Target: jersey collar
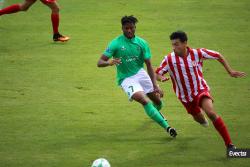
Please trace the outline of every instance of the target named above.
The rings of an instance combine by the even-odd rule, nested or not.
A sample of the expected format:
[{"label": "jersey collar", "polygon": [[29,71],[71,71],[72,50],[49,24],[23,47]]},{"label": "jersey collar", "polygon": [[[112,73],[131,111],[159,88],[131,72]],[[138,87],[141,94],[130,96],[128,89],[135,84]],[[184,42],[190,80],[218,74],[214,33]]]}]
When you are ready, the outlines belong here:
[{"label": "jersey collar", "polygon": [[135,37],[134,35],[134,37],[130,39],[128,38],[123,34],[123,37],[125,41],[130,42],[135,42],[136,35]]},{"label": "jersey collar", "polygon": [[[191,49],[188,47],[187,48],[187,54],[182,57],[183,58],[187,58],[189,56],[190,52]],[[179,56],[176,52],[175,54],[176,56],[180,57],[182,56]]]}]

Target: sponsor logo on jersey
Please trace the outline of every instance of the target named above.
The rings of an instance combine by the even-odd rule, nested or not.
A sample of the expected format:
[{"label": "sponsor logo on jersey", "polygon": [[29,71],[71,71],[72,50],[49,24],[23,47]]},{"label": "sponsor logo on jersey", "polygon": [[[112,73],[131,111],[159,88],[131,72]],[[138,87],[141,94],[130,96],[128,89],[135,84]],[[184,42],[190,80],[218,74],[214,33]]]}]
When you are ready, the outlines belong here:
[{"label": "sponsor logo on jersey", "polygon": [[192,61],[192,63],[193,67],[199,66],[198,65],[198,63],[196,61]]}]

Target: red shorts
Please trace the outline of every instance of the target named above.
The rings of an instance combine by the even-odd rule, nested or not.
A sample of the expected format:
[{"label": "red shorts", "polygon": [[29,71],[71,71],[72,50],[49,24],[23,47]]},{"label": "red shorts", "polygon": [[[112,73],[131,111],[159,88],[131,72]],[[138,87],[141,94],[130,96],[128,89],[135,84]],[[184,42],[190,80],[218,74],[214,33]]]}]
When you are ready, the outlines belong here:
[{"label": "red shorts", "polygon": [[57,1],[55,0],[39,0],[42,1],[44,3],[53,3]]},{"label": "red shorts", "polygon": [[[55,0],[40,0],[41,2],[46,4],[47,3],[53,3],[57,1]],[[38,0],[25,0],[28,1],[36,2]]]},{"label": "red shorts", "polygon": [[200,91],[202,92],[198,93],[198,96],[197,94],[192,102],[188,102],[186,103],[181,101],[184,106],[189,114],[194,115],[196,115],[200,113],[201,111],[201,107],[200,109],[201,104],[199,103],[201,103],[201,99],[205,97],[207,97],[211,99],[213,102],[213,99],[209,92],[210,91]]}]

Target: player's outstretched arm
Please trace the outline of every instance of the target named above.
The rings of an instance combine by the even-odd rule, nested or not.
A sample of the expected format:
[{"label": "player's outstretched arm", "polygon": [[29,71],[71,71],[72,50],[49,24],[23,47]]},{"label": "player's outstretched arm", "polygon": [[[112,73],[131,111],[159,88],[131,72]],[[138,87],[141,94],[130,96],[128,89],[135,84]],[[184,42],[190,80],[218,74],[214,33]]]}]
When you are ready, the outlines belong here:
[{"label": "player's outstretched arm", "polygon": [[237,71],[231,68],[229,64],[226,59],[225,59],[223,55],[220,54],[218,60],[224,67],[228,73],[231,77],[236,77],[234,78],[242,77],[246,76],[246,73],[245,72]]},{"label": "player's outstretched arm", "polygon": [[107,56],[103,55],[102,55],[98,61],[97,64],[98,67],[104,67],[116,65],[121,64],[121,60],[119,59],[115,59],[109,60],[109,58]]}]

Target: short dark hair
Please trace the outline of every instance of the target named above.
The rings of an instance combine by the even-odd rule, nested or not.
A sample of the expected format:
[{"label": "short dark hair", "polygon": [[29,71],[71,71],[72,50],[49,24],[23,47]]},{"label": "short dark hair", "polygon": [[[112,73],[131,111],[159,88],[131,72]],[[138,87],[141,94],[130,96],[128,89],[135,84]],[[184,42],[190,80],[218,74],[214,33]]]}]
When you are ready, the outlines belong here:
[{"label": "short dark hair", "polygon": [[187,34],[183,31],[175,31],[177,32],[173,32],[170,36],[170,40],[179,39],[180,39],[181,42],[186,42],[188,39]]},{"label": "short dark hair", "polygon": [[121,24],[124,25],[127,23],[137,24],[136,23],[138,22],[137,18],[132,15],[128,16],[123,16],[121,19]]}]

